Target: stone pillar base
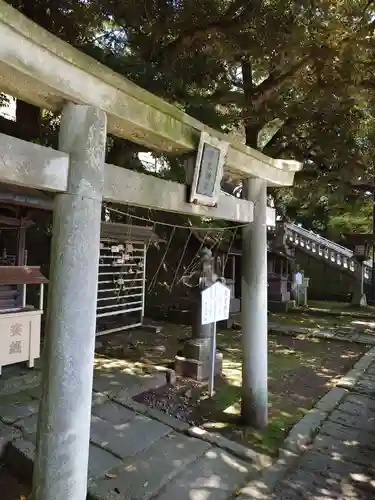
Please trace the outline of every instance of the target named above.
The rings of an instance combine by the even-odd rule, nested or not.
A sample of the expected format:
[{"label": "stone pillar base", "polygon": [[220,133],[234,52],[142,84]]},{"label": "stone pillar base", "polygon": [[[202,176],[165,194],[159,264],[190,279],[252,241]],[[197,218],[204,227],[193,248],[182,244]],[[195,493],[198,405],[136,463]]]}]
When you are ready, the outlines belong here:
[{"label": "stone pillar base", "polygon": [[[175,356],[175,370],[178,375],[192,378],[196,380],[201,381],[208,379],[210,375],[211,366],[210,365],[210,339],[191,339],[184,344],[182,356]],[[215,376],[220,375],[222,370],[222,353],[216,353],[215,366]]]},{"label": "stone pillar base", "polygon": [[366,307],[367,305],[367,299],[366,294],[362,293],[363,294],[358,293],[354,293],[353,296],[352,301],[352,305],[354,305],[360,307]]},{"label": "stone pillar base", "polygon": [[[175,370],[178,375],[191,378],[198,381],[203,381],[208,379],[210,375],[210,363],[178,356],[175,356]],[[215,377],[221,375],[222,369],[222,353],[217,353],[215,361],[215,369],[214,373]]]}]

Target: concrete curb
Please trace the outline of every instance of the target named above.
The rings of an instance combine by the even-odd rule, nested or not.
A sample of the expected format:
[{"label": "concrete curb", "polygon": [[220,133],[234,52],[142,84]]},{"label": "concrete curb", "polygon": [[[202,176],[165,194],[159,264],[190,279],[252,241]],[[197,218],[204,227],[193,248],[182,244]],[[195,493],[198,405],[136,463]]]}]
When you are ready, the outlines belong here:
[{"label": "concrete curb", "polygon": [[365,311],[352,310],[340,311],[335,311],[328,309],[316,307],[308,307],[304,308],[291,308],[289,312],[295,312],[300,313],[302,312],[311,314],[317,316],[335,316],[342,317],[347,318],[345,317],[360,319],[365,319],[369,320],[373,319],[375,322],[375,312]]},{"label": "concrete curb", "polygon": [[177,432],[184,433],[192,437],[202,440],[227,451],[239,458],[250,462],[256,466],[263,467],[268,467],[272,464],[272,459],[266,455],[258,453],[253,450],[228,439],[218,434],[209,432],[199,427],[189,425],[188,423],[181,421],[162,412],[135,401],[129,397],[123,397],[119,398],[117,396],[111,399],[119,404],[129,409],[167,425]]},{"label": "concrete curb", "polygon": [[275,461],[273,465],[263,471],[259,477],[251,481],[244,487],[240,491],[235,500],[270,500],[272,492],[278,482],[282,481],[289,471],[289,470],[295,466],[301,456],[286,450],[280,450],[280,458]]},{"label": "concrete curb", "polygon": [[[360,379],[375,360],[375,346],[361,357],[349,372],[341,378],[337,386],[332,389],[318,401],[314,408],[303,417],[292,429],[285,440],[283,446],[279,451],[279,457],[272,465],[272,460],[269,456],[258,453],[251,449],[230,440],[218,434],[209,432],[201,428],[190,425],[155,409],[134,401],[128,392],[124,392],[120,395],[107,395],[98,392],[92,404],[100,404],[109,399],[137,413],[142,414],[169,426],[176,431],[201,440],[227,451],[237,457],[249,462],[260,472],[260,476],[249,481],[246,486],[239,491],[237,500],[264,499],[269,499],[272,491],[278,482],[282,480],[295,465],[311,443],[323,423]],[[35,450],[34,444],[20,437],[20,433],[14,427],[6,426],[3,460],[18,474],[22,474],[23,479],[30,481],[32,477],[32,473]],[[88,498],[96,499],[95,484],[88,481]],[[107,500],[119,500],[119,496],[114,492]],[[0,443],[2,437],[0,431]]]},{"label": "concrete curb", "polygon": [[[94,391],[93,395],[92,406],[99,405],[111,400],[138,414],[144,415],[166,425],[177,432],[202,441],[231,453],[232,455],[249,463],[256,474],[272,464],[272,459],[240,444],[232,441],[218,434],[209,432],[201,428],[192,426],[165,413],[142,404],[132,399],[133,392],[109,393]],[[21,474],[24,480],[30,482],[32,478],[32,474],[35,456],[35,444],[13,426],[0,423],[5,428],[3,434],[0,427],[0,442],[3,446],[4,451],[3,458],[5,462],[17,475]],[[88,480],[88,499],[103,498],[100,492],[95,490],[95,481]],[[113,495],[105,500],[119,500],[120,496],[113,491]],[[5,436],[2,444],[2,434]]]},{"label": "concrete curb", "polygon": [[180,432],[186,432],[191,426],[187,423],[179,420],[165,413],[149,407],[148,406],[133,400],[130,396],[119,397],[115,397],[111,398],[113,401],[135,412],[149,417],[171,427],[174,430]]},{"label": "concrete curb", "polygon": [[300,421],[295,424],[284,441],[283,448],[297,454],[303,452],[312,442],[316,434],[323,423],[339,404],[348,392],[344,388],[338,387],[334,387],[324,396],[317,402],[313,409],[310,410]]},{"label": "concrete curb", "polygon": [[268,467],[272,465],[272,460],[269,456],[256,452],[252,449],[230,440],[218,434],[209,432],[199,427],[190,427],[186,433],[191,436],[207,442],[217,447],[227,451],[239,458],[247,461],[260,468]]},{"label": "concrete curb", "polygon": [[38,370],[30,369],[30,371],[24,374],[17,377],[13,377],[6,379],[0,377],[0,397],[9,395],[25,391],[29,389],[33,389],[41,384],[41,374]]},{"label": "concrete curb", "polygon": [[[311,443],[322,424],[334,410],[352,387],[357,383],[367,369],[375,359],[375,346],[359,359],[350,371],[340,379],[337,385],[321,398],[311,410],[292,428],[284,442],[283,451],[298,455],[304,452]],[[169,426],[174,430],[202,440],[227,451],[240,458],[250,462],[261,468],[270,467],[272,463],[272,459],[266,455],[262,454],[228,439],[218,434],[209,432],[199,427],[192,426],[160,411],[133,400],[129,395],[120,397],[116,396],[111,399],[127,408],[151,418]]]},{"label": "concrete curb", "polygon": [[354,389],[355,386],[365,373],[369,367],[375,360],[375,347],[373,347],[358,360],[350,371],[339,380],[336,387],[344,388],[350,390]]},{"label": "concrete curb", "polygon": [[327,340],[333,340],[364,345],[375,345],[375,336],[370,336],[370,335],[355,333],[357,334],[347,334],[333,333],[329,331],[316,329],[315,328],[301,327],[290,325],[280,326],[270,323],[269,326],[269,333],[272,334],[295,337],[299,335],[302,335],[313,338],[319,338]]}]

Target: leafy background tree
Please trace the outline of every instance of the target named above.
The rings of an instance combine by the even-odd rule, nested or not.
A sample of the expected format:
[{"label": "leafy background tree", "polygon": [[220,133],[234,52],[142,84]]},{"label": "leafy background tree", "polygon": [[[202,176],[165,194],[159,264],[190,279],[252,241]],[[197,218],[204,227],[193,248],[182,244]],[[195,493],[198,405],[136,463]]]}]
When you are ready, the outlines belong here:
[{"label": "leafy background tree", "polygon": [[[271,190],[277,210],[285,217],[338,239],[342,232],[371,230],[371,199],[366,193],[372,190],[374,127],[375,11],[374,2],[367,0],[335,1],[323,0],[146,0],[142,2],[106,0],[8,0],[12,5],[46,29],[138,84],[178,106],[205,123],[230,134],[239,140],[274,157],[295,158],[305,164],[293,188]],[[1,119],[0,131],[55,146],[58,118],[18,100],[16,123]],[[139,170],[144,168],[138,157],[139,147],[118,138],[110,138],[107,161]],[[182,180],[183,171],[178,160],[169,160],[169,167],[162,175]]]}]

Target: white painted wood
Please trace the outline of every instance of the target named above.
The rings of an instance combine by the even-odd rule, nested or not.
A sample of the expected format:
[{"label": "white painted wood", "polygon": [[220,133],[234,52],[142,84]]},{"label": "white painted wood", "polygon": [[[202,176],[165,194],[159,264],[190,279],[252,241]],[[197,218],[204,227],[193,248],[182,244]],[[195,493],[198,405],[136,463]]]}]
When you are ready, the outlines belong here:
[{"label": "white painted wood", "polygon": [[[101,241],[99,263],[97,305],[97,318],[124,315],[128,313],[138,313],[134,318],[133,314],[129,317],[126,327],[135,327],[142,323],[145,297],[145,280],[146,246],[143,242],[132,241],[131,244],[133,250],[128,253],[127,249],[130,245],[125,234],[123,242],[121,238],[110,240],[106,239]],[[106,334],[110,331],[113,332],[113,328],[106,328],[97,323],[96,336]],[[132,278],[140,279],[140,274],[142,278],[142,283],[135,287],[135,283],[131,284]],[[107,283],[108,279],[112,282],[113,286],[109,287],[102,287],[103,283]],[[117,260],[125,261],[125,257],[127,257],[127,262],[120,265],[115,264]],[[118,324],[124,326],[123,318],[118,318]]]},{"label": "white painted wood", "polygon": [[266,207],[266,225],[269,227],[275,227],[276,223],[276,211],[274,208],[270,207]]},{"label": "white painted wood", "polygon": [[0,314],[0,373],[3,366],[27,361],[30,367],[33,366],[34,360],[40,357],[40,328],[42,311],[36,310],[21,311],[3,314]]},{"label": "white painted wood", "polygon": [[40,286],[39,306],[39,308],[42,312],[43,311],[44,301],[44,286],[43,282]]}]

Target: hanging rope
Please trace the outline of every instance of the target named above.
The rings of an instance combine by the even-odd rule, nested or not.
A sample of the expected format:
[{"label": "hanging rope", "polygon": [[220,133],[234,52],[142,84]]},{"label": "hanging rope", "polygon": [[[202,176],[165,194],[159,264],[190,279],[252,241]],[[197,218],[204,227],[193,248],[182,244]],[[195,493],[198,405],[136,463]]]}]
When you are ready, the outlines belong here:
[{"label": "hanging rope", "polygon": [[156,280],[160,270],[164,262],[170,246],[175,232],[177,227],[173,227],[172,231],[171,232],[169,240],[164,252],[163,256],[155,273],[152,279],[148,288],[148,293],[150,293],[156,284]]},{"label": "hanging rope", "polygon": [[[206,232],[200,246],[192,260],[185,270],[185,271],[184,275],[188,275],[189,273],[191,274],[196,268],[199,264],[200,260],[200,253],[204,245],[207,236]],[[193,231],[192,229],[191,234]]]},{"label": "hanging rope", "polygon": [[193,233],[191,230],[190,230],[188,238],[186,240],[182,253],[173,278],[170,288],[170,294],[172,290],[176,281],[178,273],[179,270],[183,261],[187,247]]},{"label": "hanging rope", "polygon": [[[211,251],[222,242],[223,238],[222,233],[228,230],[233,230],[233,234],[223,262],[223,273],[224,273],[228,258],[237,234],[238,229],[247,226],[247,224],[238,224],[234,226],[229,226],[216,228],[208,227],[197,227],[167,223],[162,221],[155,221],[151,219],[150,208],[148,211],[148,219],[144,217],[138,216],[133,214],[127,213],[117,209],[108,207],[108,210],[126,217],[132,219],[140,220],[149,224],[152,223],[154,232],[157,224],[172,228],[168,242],[157,269],[149,283],[148,290],[149,294],[156,285],[158,276],[161,268],[165,263],[176,229],[182,229],[189,230],[189,234],[187,238],[180,258],[176,269],[173,278],[169,291],[171,292],[177,282],[179,283],[188,281],[196,274],[201,262],[200,254],[204,246],[207,246]],[[202,239],[198,250],[184,271],[180,279],[178,279],[178,273],[182,265],[185,254],[192,236],[195,231],[206,231]],[[219,233],[214,240],[209,246],[206,242],[209,234],[213,232]],[[147,245],[146,252],[147,252],[152,240],[150,239]]]},{"label": "hanging rope", "polygon": [[[161,221],[154,221],[141,216],[131,215],[132,218],[146,222],[150,222],[159,224],[165,226],[173,227],[181,229],[190,229],[194,231],[212,231],[220,232],[241,227],[245,227],[248,226],[248,223],[238,224],[232,226],[220,227],[204,227],[200,226],[194,227],[195,226],[178,225]],[[122,215],[126,215],[125,213],[117,209],[107,207],[109,208],[107,209]]]},{"label": "hanging rope", "polygon": [[[125,284],[125,273],[127,272],[128,268],[122,263],[117,280],[117,284],[120,282],[117,293],[116,300],[117,302],[121,302],[121,298],[120,297],[122,293],[127,294],[127,288]],[[129,223],[129,207],[127,207],[127,212],[128,213],[124,214],[126,218],[126,222],[128,225],[127,229],[126,236],[125,248],[122,254],[120,254],[125,261],[130,260],[125,257],[129,257],[128,250],[128,243],[130,240],[131,232]],[[133,282],[130,282],[130,286],[133,286]],[[124,302],[125,297],[122,299]],[[130,266],[129,270],[131,270]]]},{"label": "hanging rope", "polygon": [[[201,269],[200,268],[202,260],[201,251],[205,244],[205,240],[208,234],[206,233],[205,237],[201,243],[200,247],[196,253],[191,263],[185,271],[183,275],[180,280],[185,286],[192,287],[198,285],[191,285],[190,282],[194,276],[201,273]],[[215,246],[219,246],[221,239],[213,242],[210,246],[205,245],[212,253]]]},{"label": "hanging rope", "polygon": [[238,228],[238,227],[233,231],[233,235],[231,239],[230,243],[228,247],[223,265],[223,275],[225,272],[225,270],[228,258],[237,234]]}]

